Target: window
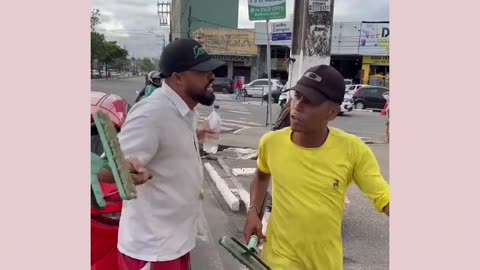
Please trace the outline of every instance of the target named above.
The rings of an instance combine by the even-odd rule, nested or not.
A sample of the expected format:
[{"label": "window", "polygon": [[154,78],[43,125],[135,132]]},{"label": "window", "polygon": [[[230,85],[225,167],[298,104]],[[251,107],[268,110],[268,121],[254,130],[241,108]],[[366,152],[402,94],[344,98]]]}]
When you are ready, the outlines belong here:
[{"label": "window", "polygon": [[268,85],[268,81],[266,80],[260,80],[262,81],[257,81],[252,85],[257,86],[261,86]]}]

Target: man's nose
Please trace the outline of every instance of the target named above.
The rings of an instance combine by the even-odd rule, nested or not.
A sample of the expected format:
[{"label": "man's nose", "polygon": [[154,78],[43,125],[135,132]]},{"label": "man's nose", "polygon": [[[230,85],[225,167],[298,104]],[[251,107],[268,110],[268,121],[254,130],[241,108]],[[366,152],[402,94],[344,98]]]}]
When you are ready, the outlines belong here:
[{"label": "man's nose", "polygon": [[296,102],[292,102],[295,111],[302,112],[304,109],[304,98],[302,97],[300,97]]},{"label": "man's nose", "polygon": [[215,73],[214,75],[213,71],[209,71],[207,74],[207,77],[210,79],[215,79]]}]

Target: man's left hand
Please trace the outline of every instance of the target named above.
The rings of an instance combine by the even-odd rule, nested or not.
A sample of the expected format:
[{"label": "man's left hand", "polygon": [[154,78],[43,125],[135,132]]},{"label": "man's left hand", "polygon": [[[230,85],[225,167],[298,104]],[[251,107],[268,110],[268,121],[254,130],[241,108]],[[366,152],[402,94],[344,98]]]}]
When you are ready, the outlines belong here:
[{"label": "man's left hand", "polygon": [[203,126],[198,128],[197,127],[196,134],[197,132],[197,137],[199,142],[203,142],[204,138],[205,138],[206,134],[214,134],[216,133],[215,130],[209,128],[205,126]]}]

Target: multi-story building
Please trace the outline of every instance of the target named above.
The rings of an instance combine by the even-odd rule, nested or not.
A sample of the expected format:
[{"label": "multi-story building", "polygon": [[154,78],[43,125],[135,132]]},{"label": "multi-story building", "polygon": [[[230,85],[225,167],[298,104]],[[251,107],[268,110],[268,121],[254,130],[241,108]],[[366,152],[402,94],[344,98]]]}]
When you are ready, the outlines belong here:
[{"label": "multi-story building", "polygon": [[171,32],[172,40],[179,38],[185,38],[190,37],[193,32],[201,28],[206,28],[219,27],[224,28],[237,29],[238,25],[238,14],[239,0],[172,0],[171,13]]}]

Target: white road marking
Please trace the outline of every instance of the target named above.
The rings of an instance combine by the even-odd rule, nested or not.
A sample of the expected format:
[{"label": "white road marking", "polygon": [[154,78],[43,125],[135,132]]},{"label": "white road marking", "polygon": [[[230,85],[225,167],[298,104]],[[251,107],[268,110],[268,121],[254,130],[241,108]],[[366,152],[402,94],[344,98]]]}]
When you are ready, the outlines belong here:
[{"label": "white road marking", "polygon": [[227,111],[232,113],[245,114],[250,115],[253,113],[246,111],[242,111],[232,110]]}]

